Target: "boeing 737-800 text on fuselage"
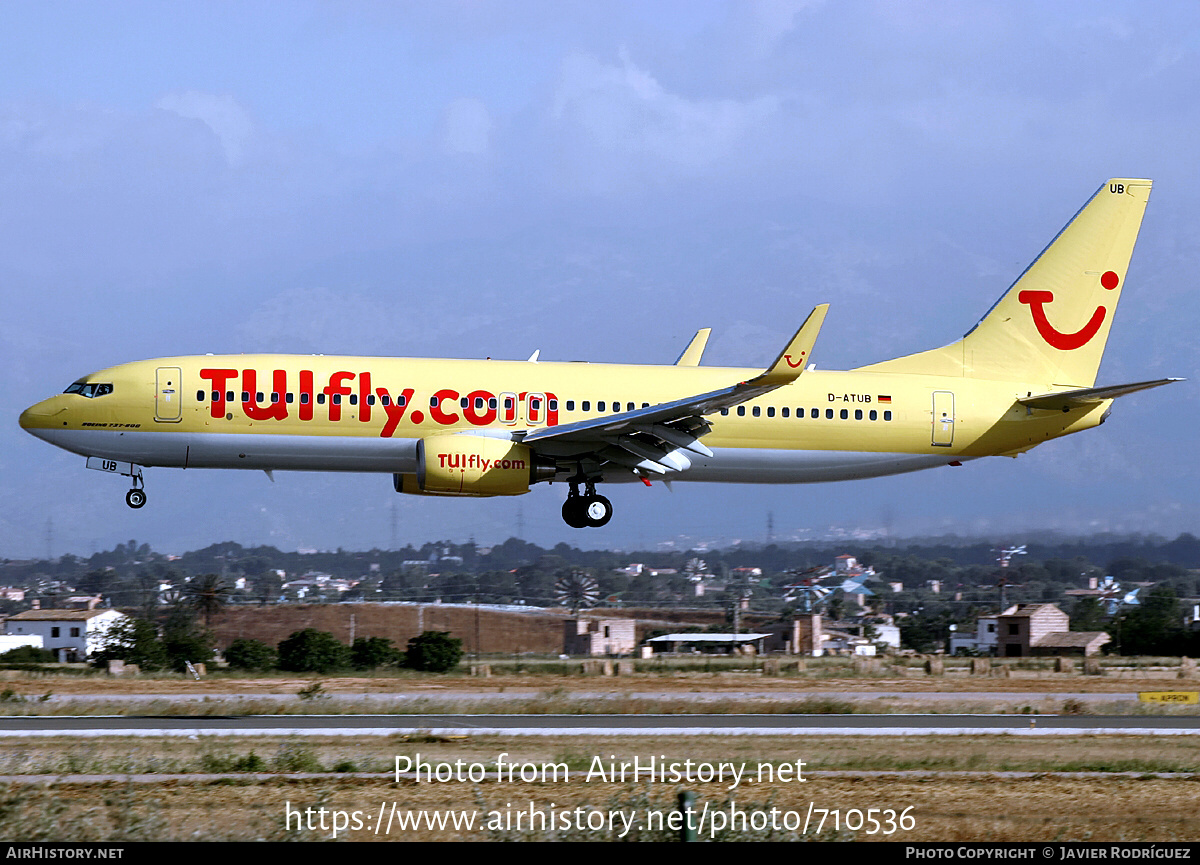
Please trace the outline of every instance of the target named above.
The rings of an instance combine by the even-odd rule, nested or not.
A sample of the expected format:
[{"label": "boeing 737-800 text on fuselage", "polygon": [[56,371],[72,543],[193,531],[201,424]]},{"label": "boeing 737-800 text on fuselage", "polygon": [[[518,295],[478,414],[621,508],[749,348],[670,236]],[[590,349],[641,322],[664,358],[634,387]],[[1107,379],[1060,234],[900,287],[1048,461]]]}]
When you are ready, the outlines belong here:
[{"label": "boeing 737-800 text on fuselage", "polygon": [[1106,182],[972,330],[948,346],[848,371],[816,370],[810,356],[828,305],[818,305],[766,371],[699,366],[708,331],[700,331],[673,366],[518,361],[267,355],[169,357],[124,364],[86,376],[20,415],[21,426],[39,438],[87,458],[88,467],[131,477],[128,505],[145,505],[143,467],[380,472],[392,474],[397,492],[447,496],[519,495],[538,482],[558,480],[570,485],[562,516],[571,527],[602,526],[613,516],[610,501],[595,491],[598,482],[672,480],[753,483],[800,483],[867,478],[960,463],[987,455],[1015,456],[1043,442],[1100,425],[1118,396],[1174,381],[1167,379],[1096,388],[1095,379],[1151,188],[1149,180],[1115,179]]}]

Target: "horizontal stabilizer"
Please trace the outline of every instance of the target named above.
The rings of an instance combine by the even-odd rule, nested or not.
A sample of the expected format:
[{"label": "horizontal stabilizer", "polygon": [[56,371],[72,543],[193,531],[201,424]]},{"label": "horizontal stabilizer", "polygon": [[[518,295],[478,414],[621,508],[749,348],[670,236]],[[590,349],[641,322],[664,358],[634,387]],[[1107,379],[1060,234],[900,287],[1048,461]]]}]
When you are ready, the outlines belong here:
[{"label": "horizontal stabilizer", "polygon": [[1121,385],[1076,389],[1054,393],[1018,398],[1018,402],[1031,408],[1050,410],[1067,410],[1074,407],[1085,407],[1107,400],[1172,383],[1185,380],[1179,377],[1162,379]]}]

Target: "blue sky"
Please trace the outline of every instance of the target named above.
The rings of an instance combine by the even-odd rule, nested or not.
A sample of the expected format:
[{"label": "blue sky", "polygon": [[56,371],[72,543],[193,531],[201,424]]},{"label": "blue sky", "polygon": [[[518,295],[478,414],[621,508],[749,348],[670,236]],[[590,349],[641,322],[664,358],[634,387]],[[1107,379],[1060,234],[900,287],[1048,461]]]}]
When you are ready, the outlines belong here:
[{"label": "blue sky", "polygon": [[602,531],[574,531],[561,524],[558,486],[512,500],[444,501],[395,496],[388,477],[260,473],[148,471],[149,506],[129,512],[121,483],[26,435],[15,425],[18,411],[88,372],[128,360],[187,353],[277,351],[427,356],[478,356],[670,363],[698,327],[714,327],[707,362],[740,366],[766,363],[815,302],[833,304],[815,358],[823,368],[846,368],[950,342],[967,330],[1093,191],[1110,176],[1152,176],[1156,184],[1099,382],[1197,375],[1200,161],[1200,8],[1192,3],[848,2],[0,3],[0,357],[5,369],[0,428],[0,556],[43,555],[51,519],[54,552],[86,553],[132,538],[174,551],[226,539],[292,548],[356,548],[437,538],[499,542],[523,525],[527,540],[615,546],[763,539],[769,512],[779,538],[858,528],[1018,537],[1035,528],[1176,532],[1200,528],[1195,428],[1200,418],[1193,383],[1123,398],[1105,427],[1008,459],[883,480],[778,488],[694,485],[615,488],[616,518]]}]

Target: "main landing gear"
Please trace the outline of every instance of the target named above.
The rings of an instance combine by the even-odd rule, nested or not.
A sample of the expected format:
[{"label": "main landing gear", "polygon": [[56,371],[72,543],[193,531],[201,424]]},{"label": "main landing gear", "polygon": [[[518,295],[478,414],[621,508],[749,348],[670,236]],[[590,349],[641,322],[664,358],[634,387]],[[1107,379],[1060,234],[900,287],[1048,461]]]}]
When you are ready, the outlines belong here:
[{"label": "main landing gear", "polygon": [[612,503],[605,497],[596,493],[594,480],[584,479],[585,492],[581,495],[579,491],[579,480],[573,477],[570,482],[571,488],[562,508],[562,515],[565,522],[573,528],[602,527],[610,521],[613,511]]}]

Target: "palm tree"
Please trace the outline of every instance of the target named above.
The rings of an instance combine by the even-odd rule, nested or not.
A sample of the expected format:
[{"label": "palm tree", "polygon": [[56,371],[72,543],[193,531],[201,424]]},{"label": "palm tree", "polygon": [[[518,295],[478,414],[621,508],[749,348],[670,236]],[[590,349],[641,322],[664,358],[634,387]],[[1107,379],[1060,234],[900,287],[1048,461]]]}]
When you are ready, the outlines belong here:
[{"label": "palm tree", "polygon": [[220,612],[228,601],[234,589],[223,582],[222,578],[214,573],[192,578],[183,591],[190,606],[200,614],[204,616],[206,627],[211,627],[211,619],[213,615]]}]

